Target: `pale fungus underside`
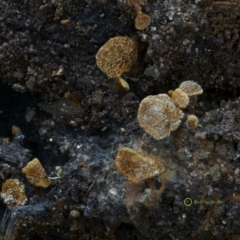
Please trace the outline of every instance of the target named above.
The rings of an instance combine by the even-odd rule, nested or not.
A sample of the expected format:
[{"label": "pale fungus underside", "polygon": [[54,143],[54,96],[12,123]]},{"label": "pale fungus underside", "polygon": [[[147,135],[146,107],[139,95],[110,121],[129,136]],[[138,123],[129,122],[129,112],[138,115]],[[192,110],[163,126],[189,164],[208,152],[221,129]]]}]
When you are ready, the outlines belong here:
[{"label": "pale fungus underside", "polygon": [[138,120],[141,127],[149,134],[155,139],[158,140],[162,139],[170,135],[170,132],[176,130],[180,124],[181,120],[184,116],[183,112],[178,108],[174,104],[169,96],[165,94],[161,94],[157,95],[151,95],[143,99],[139,106],[138,115]]},{"label": "pale fungus underside", "polygon": [[151,157],[139,152],[136,152],[130,148],[124,147],[119,150],[115,160],[117,170],[130,181],[134,183],[139,183],[143,181],[144,180],[153,178],[160,175],[165,169],[163,165],[158,159]]},{"label": "pale fungus underside", "polygon": [[110,78],[120,78],[120,76],[124,73],[129,71],[134,61],[136,61],[138,54],[138,46],[136,42],[136,41],[129,37],[125,36],[118,36],[110,39],[100,48],[96,56],[97,64],[98,67]]},{"label": "pale fungus underside", "polygon": [[46,188],[51,184],[51,180],[48,177],[44,169],[41,164],[37,158],[35,158],[29,162],[28,163],[22,170],[22,171],[26,176],[29,182],[35,186],[36,187],[41,187]]},{"label": "pale fungus underside", "polygon": [[27,197],[25,192],[25,188],[24,184],[19,181],[18,179],[9,179],[2,185],[2,189],[1,196],[4,201],[9,209],[10,209],[14,206],[18,206],[23,205],[27,202]]},{"label": "pale fungus underside", "polygon": [[203,93],[203,90],[200,85],[195,82],[191,80],[187,80],[189,81],[185,81],[180,84],[179,88],[183,91],[189,96],[194,96],[199,95]]}]

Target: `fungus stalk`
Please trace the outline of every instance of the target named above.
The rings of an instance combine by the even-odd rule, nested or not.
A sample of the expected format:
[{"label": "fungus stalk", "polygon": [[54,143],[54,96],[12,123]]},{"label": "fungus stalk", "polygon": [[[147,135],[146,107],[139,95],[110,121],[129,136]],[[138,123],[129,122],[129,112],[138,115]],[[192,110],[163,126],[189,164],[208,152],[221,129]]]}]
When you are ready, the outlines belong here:
[{"label": "fungus stalk", "polygon": [[137,14],[141,12],[141,8],[139,4],[134,0],[129,0],[129,4],[133,6],[134,7]]},{"label": "fungus stalk", "polygon": [[129,85],[122,77],[118,77],[117,79],[118,83],[118,88],[121,90],[119,91],[126,92],[130,90],[130,86]]}]

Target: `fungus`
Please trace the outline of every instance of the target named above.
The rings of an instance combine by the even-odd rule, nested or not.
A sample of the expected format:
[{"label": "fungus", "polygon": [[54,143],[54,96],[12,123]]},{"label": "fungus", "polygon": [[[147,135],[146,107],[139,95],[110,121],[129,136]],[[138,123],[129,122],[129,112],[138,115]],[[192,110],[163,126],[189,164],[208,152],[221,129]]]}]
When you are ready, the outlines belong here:
[{"label": "fungus", "polygon": [[134,0],[129,0],[129,2],[135,9],[137,15],[135,19],[135,25],[136,29],[140,30],[144,30],[146,28],[150,25],[151,19],[148,15],[142,12],[141,8],[138,3]]},{"label": "fungus", "polygon": [[169,90],[168,93],[169,97],[170,95],[170,98],[173,92],[173,90]]},{"label": "fungus", "polygon": [[14,138],[17,134],[21,133],[21,129],[17,126],[16,125],[12,125],[11,130],[11,132]]},{"label": "fungus", "polygon": [[198,125],[198,120],[197,116],[193,115],[188,115],[187,118],[186,124],[188,128],[196,128]]},{"label": "fungus", "polygon": [[36,187],[40,187],[47,188],[51,183],[51,181],[49,177],[47,176],[45,171],[41,164],[37,158],[35,158],[29,162],[22,170],[22,171],[26,176],[29,182],[32,184]]},{"label": "fungus", "polygon": [[144,98],[140,104],[138,111],[138,120],[142,128],[155,139],[158,140],[162,139],[170,135],[170,132],[176,130],[180,124],[181,120],[184,116],[183,112],[178,108],[174,104],[169,96],[165,94],[160,94],[158,95],[152,95]]},{"label": "fungus", "polygon": [[134,183],[139,183],[143,181],[144,180],[153,178],[160,175],[165,169],[163,165],[159,160],[139,152],[136,152],[130,148],[124,147],[119,150],[115,160],[117,170],[130,181]]},{"label": "fungus", "polygon": [[121,85],[125,85],[125,84],[129,85],[126,83],[122,83],[126,81],[120,77],[122,74],[129,71],[134,61],[136,61],[138,53],[138,48],[137,44],[132,38],[124,36],[118,36],[110,39],[100,48],[96,56],[97,66],[110,78],[117,78]]},{"label": "fungus", "polygon": [[189,103],[189,98],[187,94],[179,88],[176,89],[170,93],[171,98],[174,103],[178,108],[183,109],[187,107]]},{"label": "fungus", "polygon": [[135,19],[135,25],[136,29],[140,30],[144,30],[146,28],[150,25],[151,19],[147,14],[141,12],[137,12],[137,15]]},{"label": "fungus", "polygon": [[12,125],[11,130],[11,132],[13,136],[13,141],[16,142],[21,143],[25,137],[22,132],[20,128],[18,126],[14,125]]},{"label": "fungus", "polygon": [[10,209],[14,206],[18,206],[23,205],[27,202],[27,197],[25,191],[25,187],[23,183],[22,183],[17,179],[9,179],[2,185],[2,189],[1,196],[8,208]]},{"label": "fungus", "polygon": [[180,84],[179,88],[183,91],[189,96],[194,96],[199,95],[203,93],[203,90],[200,85],[195,82],[191,80],[187,80],[189,81],[185,81]]}]

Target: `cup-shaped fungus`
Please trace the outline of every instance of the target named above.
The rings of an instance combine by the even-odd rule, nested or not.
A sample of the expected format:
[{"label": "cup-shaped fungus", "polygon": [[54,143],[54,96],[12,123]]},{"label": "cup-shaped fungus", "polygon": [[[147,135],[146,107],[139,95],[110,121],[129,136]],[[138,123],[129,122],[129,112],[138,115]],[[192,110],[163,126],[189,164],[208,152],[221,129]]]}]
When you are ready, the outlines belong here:
[{"label": "cup-shaped fungus", "polygon": [[178,108],[183,109],[187,107],[189,103],[189,98],[187,94],[179,88],[175,89],[175,90],[171,92],[172,91],[169,91],[171,98],[174,103]]},{"label": "cup-shaped fungus", "polygon": [[110,78],[117,78],[121,86],[125,87],[128,91],[129,87],[125,80],[121,78],[121,74],[128,72],[131,68],[132,64],[136,61],[138,54],[138,46],[135,40],[129,37],[125,36],[118,36],[110,39],[100,48],[96,56],[97,66]]},{"label": "cup-shaped fungus", "polygon": [[194,96],[199,95],[203,93],[203,90],[200,85],[195,82],[191,80],[186,80],[188,81],[185,81],[180,84],[179,88],[189,96]]},{"label": "cup-shaped fungus", "polygon": [[14,206],[18,206],[23,205],[27,202],[27,197],[25,192],[25,188],[24,184],[19,181],[18,179],[9,179],[2,185],[2,189],[1,196],[4,201],[9,209],[10,209]]},{"label": "cup-shaped fungus", "polygon": [[149,134],[155,139],[158,140],[162,139],[170,135],[170,132],[175,130],[180,126],[181,120],[184,116],[183,112],[178,108],[174,104],[169,96],[165,94],[161,94],[157,95],[151,95],[143,99],[139,106],[138,113],[138,120],[141,127]]},{"label": "cup-shaped fungus", "polygon": [[139,183],[147,179],[150,179],[160,175],[165,169],[163,165],[159,160],[139,152],[136,152],[130,148],[124,147],[119,150],[115,160],[117,170],[130,181],[134,183]]},{"label": "cup-shaped fungus", "polygon": [[37,158],[35,158],[29,162],[28,163],[22,170],[22,171],[26,176],[29,182],[35,186],[36,187],[41,187],[46,188],[51,184],[51,180],[50,179],[47,175],[44,169],[41,164]]}]

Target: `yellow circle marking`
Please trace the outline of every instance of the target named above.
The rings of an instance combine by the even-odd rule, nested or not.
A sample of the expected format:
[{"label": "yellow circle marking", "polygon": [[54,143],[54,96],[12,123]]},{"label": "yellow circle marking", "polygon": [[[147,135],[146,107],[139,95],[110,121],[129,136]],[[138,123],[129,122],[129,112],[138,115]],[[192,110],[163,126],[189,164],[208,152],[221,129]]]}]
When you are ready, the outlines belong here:
[{"label": "yellow circle marking", "polygon": [[192,199],[190,198],[185,198],[184,201],[184,205],[187,206],[191,206],[192,204]]}]

